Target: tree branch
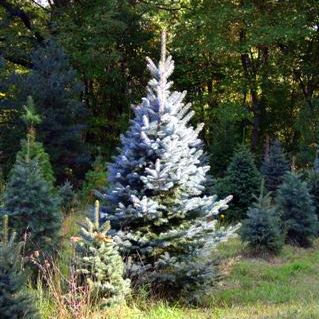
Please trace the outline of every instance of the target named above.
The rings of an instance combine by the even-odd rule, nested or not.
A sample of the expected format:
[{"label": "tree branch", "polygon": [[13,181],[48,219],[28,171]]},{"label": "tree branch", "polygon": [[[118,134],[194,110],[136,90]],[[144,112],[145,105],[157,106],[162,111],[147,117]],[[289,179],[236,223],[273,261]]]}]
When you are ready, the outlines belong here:
[{"label": "tree branch", "polygon": [[31,31],[38,42],[41,43],[45,40],[44,39],[40,34],[38,31],[34,30],[30,17],[26,14],[24,10],[18,7],[11,4],[6,0],[0,0],[0,6],[2,6],[7,12],[7,13],[13,17],[16,17],[20,19],[23,23],[27,29]]}]

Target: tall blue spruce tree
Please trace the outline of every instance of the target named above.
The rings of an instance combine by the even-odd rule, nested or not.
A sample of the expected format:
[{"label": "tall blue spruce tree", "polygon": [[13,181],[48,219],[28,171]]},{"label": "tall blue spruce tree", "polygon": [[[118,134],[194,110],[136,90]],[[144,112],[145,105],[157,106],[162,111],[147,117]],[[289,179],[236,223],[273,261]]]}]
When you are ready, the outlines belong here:
[{"label": "tall blue spruce tree", "polygon": [[134,108],[135,116],[126,134],[121,137],[122,146],[118,155],[108,169],[110,188],[108,193],[104,196],[108,203],[105,217],[111,221],[114,235],[123,256],[127,257],[127,272],[133,282],[149,282],[154,291],[163,294],[167,297],[184,297],[188,300],[196,300],[216,282],[216,271],[212,264],[212,250],[221,242],[225,240],[235,232],[236,227],[226,229],[217,227],[216,215],[222,210],[226,209],[231,196],[218,202],[215,196],[204,196],[206,177],[209,167],[203,164],[204,154],[201,141],[198,136],[203,126],[202,124],[195,129],[188,124],[194,114],[190,109],[191,105],[182,103],[187,92],[170,92],[171,83],[167,80],[175,68],[171,57],[165,58],[165,41],[162,40],[162,55],[158,67],[148,58],[148,68],[152,76],[147,89],[147,97],[142,99],[142,103]]}]

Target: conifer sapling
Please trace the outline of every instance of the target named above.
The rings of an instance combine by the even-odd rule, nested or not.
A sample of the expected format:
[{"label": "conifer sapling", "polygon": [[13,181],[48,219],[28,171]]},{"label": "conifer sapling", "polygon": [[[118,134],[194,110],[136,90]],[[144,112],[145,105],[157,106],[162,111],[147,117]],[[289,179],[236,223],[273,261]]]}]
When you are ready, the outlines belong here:
[{"label": "conifer sapling", "polygon": [[108,234],[110,227],[110,223],[106,222],[100,226],[99,217],[99,202],[96,200],[95,209],[95,217],[93,222],[87,217],[86,222],[81,229],[80,238],[76,247],[78,255],[77,271],[82,277],[85,284],[88,285],[94,300],[102,307],[111,306],[124,303],[126,297],[130,292],[130,281],[127,279],[123,279],[124,271],[124,264],[116,248],[112,238]]},{"label": "conifer sapling", "polygon": [[265,194],[264,185],[264,181],[262,181],[261,186],[260,194],[257,198],[255,195],[255,202],[248,208],[247,217],[243,222],[240,231],[241,239],[248,244],[249,248],[253,250],[256,253],[278,253],[281,249],[284,243],[284,235],[279,214],[275,206],[271,205],[271,197],[269,192]]}]

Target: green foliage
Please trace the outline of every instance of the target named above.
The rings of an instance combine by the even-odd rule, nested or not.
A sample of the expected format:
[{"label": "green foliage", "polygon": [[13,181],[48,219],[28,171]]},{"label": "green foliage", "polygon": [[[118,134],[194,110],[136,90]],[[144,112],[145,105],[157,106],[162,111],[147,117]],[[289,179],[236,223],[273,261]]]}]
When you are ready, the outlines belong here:
[{"label": "green foliage", "polygon": [[243,222],[240,231],[241,240],[248,243],[248,246],[256,253],[279,253],[283,246],[284,242],[284,236],[280,218],[277,208],[271,204],[271,198],[270,193],[264,194],[264,181],[262,183],[259,197],[255,197],[256,200],[248,210],[247,217]]},{"label": "green foliage", "polygon": [[17,155],[17,161],[22,161],[28,157],[31,160],[36,159],[38,163],[41,173],[47,182],[53,185],[55,182],[55,178],[53,170],[50,161],[49,156],[46,152],[41,142],[37,142],[32,134],[28,133],[26,140],[21,140],[21,148]]},{"label": "green foliage", "polygon": [[225,214],[225,220],[229,222],[234,222],[239,221],[245,218],[248,207],[250,206],[254,199],[254,195],[258,192],[261,177],[256,167],[252,153],[250,151],[246,145],[240,145],[235,151],[228,167],[225,177],[217,181],[216,189],[219,196],[223,197],[232,193],[234,199],[231,201],[229,210]]},{"label": "green foliage", "polygon": [[83,200],[86,202],[93,203],[95,197],[94,192],[97,191],[101,191],[106,188],[107,184],[107,174],[105,170],[106,166],[106,164],[102,156],[100,155],[98,156],[97,156],[93,164],[92,163],[92,167],[85,175],[85,177],[81,192],[82,201]]},{"label": "green foliage", "polygon": [[280,143],[277,139],[271,146],[270,149],[269,154],[266,154],[266,157],[263,162],[261,170],[264,176],[265,180],[266,188],[271,192],[275,192],[282,182],[284,174],[289,170],[289,164],[283,152],[282,152]]},{"label": "green foliage", "polygon": [[316,213],[319,219],[319,172],[316,170],[309,170],[307,176],[307,183],[309,188],[309,192],[312,196],[313,204],[314,204]]},{"label": "green foliage", "polygon": [[13,233],[10,239],[8,237],[8,228],[7,217],[5,214],[2,229],[2,236],[0,244],[0,315],[1,319],[19,319],[23,318],[28,319],[40,319],[40,317],[35,309],[33,300],[26,290],[26,277],[22,271],[22,261],[21,250],[23,246],[23,243],[16,244],[14,240],[15,236]]},{"label": "green foliage", "polygon": [[20,239],[26,232],[30,237],[26,244],[28,253],[32,249],[40,250],[44,253],[51,253],[56,249],[59,242],[59,236],[62,220],[61,212],[59,207],[60,199],[54,194],[52,182],[51,184],[43,177],[39,163],[36,158],[31,160],[23,159],[18,158],[10,173],[10,177],[5,191],[4,200],[4,213],[10,215],[10,227],[14,228]]},{"label": "green foliage", "polygon": [[31,95],[41,120],[37,131],[39,140],[44,144],[49,155],[56,174],[60,181],[65,175],[70,178],[73,176],[81,176],[83,169],[87,164],[88,160],[88,153],[83,142],[83,134],[87,113],[84,105],[81,100],[82,84],[78,78],[77,73],[70,63],[68,57],[62,48],[52,39],[39,46],[33,51],[31,56],[33,67],[31,71],[20,77],[16,84],[20,101],[25,101],[27,95]]},{"label": "green foliage", "polygon": [[74,209],[76,198],[76,193],[70,181],[66,180],[62,186],[60,187],[59,188],[59,196],[61,200],[61,207],[65,214],[70,212],[73,207]]},{"label": "green foliage", "polygon": [[25,113],[23,114],[22,118],[27,125],[29,127],[33,127],[36,125],[41,123],[41,119],[39,115],[37,114],[34,103],[33,98],[30,96],[28,96],[27,99],[27,105],[24,106]]},{"label": "green foliage", "polygon": [[80,239],[77,243],[76,248],[78,255],[76,267],[77,267],[77,272],[81,275],[84,282],[89,288],[94,301],[98,303],[102,307],[107,307],[125,303],[126,296],[130,293],[130,281],[127,279],[123,279],[124,271],[124,264],[111,237],[108,234],[110,227],[110,223],[106,222],[100,226],[99,219],[99,202],[96,200],[95,209],[95,217],[93,223],[88,217],[81,230]]},{"label": "green foliage", "polygon": [[287,173],[284,177],[283,183],[277,191],[278,194],[276,200],[281,216],[282,222],[284,226],[286,235],[286,240],[290,243],[306,247],[311,245],[313,237],[318,233],[318,219],[315,210],[314,204],[308,189],[306,182],[301,181],[300,177],[293,173]]},{"label": "green foliage", "polygon": [[0,210],[3,205],[3,199],[5,188],[5,182],[3,176],[2,170],[0,168]]}]

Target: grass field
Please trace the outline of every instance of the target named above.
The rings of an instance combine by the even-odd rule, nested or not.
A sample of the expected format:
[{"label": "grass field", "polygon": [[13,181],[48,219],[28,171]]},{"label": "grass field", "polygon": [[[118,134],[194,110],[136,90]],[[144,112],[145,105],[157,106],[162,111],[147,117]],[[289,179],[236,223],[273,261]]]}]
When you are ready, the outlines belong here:
[{"label": "grass field", "polygon": [[[102,312],[90,309],[86,314],[83,314],[77,318],[94,319],[180,319],[184,318],[199,319],[209,318],[214,319],[302,319],[319,318],[319,241],[315,242],[314,248],[306,249],[286,246],[280,256],[262,259],[247,256],[243,246],[237,238],[221,246],[221,252],[223,260],[222,269],[225,276],[216,290],[205,302],[205,306],[192,308],[152,301],[142,296],[133,299],[127,306]],[[65,315],[59,314],[58,306],[46,297],[42,295],[39,302],[39,308],[44,319],[67,319]]]}]

